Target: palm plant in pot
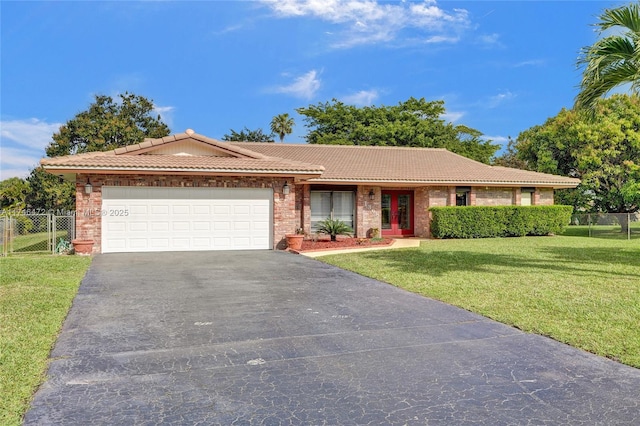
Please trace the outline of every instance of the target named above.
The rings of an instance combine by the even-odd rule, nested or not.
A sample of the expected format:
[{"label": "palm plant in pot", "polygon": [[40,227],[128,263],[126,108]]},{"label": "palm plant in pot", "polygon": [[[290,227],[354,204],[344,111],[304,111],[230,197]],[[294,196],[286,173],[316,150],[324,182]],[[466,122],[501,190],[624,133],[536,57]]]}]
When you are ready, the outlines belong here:
[{"label": "palm plant in pot", "polygon": [[339,235],[344,235],[351,236],[353,232],[352,228],[342,221],[338,219],[327,218],[323,221],[319,222],[317,226],[317,232],[327,234],[330,236],[331,241],[336,241],[336,237]]}]

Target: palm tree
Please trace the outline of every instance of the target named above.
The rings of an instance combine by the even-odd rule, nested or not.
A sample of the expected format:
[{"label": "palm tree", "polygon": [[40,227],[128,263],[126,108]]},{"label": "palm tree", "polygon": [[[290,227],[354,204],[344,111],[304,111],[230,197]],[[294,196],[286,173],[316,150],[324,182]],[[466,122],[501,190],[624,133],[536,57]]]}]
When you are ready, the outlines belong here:
[{"label": "palm tree", "polygon": [[292,128],[294,125],[294,119],[286,113],[274,116],[271,122],[270,127],[272,132],[277,134],[280,138],[280,142],[283,142],[285,135],[292,134]]},{"label": "palm tree", "polygon": [[640,3],[636,2],[613,9],[606,9],[600,17],[600,22],[596,24],[601,35],[607,29],[614,28],[620,31],[599,40],[591,46],[584,47],[578,60],[578,66],[584,66],[583,75],[580,87],[581,91],[576,98],[575,107],[594,111],[596,100],[607,93],[612,89],[626,83],[630,83],[632,91],[636,93],[640,92]]}]

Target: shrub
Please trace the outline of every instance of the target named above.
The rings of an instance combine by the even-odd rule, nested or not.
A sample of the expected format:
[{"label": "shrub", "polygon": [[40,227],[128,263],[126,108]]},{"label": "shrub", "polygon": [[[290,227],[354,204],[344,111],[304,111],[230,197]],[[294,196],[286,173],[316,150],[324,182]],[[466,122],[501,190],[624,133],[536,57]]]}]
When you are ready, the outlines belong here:
[{"label": "shrub", "polygon": [[339,219],[334,219],[328,218],[323,221],[319,222],[317,226],[317,232],[327,234],[331,236],[331,241],[336,241],[336,235],[350,235],[354,232],[348,225]]},{"label": "shrub", "polygon": [[482,238],[557,234],[562,232],[565,226],[569,224],[572,212],[572,206],[554,205],[550,206],[502,206],[434,207],[430,209],[432,214],[431,233],[436,238]]}]

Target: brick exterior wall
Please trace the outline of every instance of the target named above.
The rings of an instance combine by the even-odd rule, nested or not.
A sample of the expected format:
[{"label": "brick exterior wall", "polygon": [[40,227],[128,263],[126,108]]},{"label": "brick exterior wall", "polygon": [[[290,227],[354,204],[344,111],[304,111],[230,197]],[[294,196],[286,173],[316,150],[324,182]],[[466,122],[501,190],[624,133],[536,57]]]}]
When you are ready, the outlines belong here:
[{"label": "brick exterior wall", "polygon": [[[273,248],[282,249],[286,248],[285,234],[293,233],[301,224],[302,201],[297,201],[302,190],[302,185],[294,185],[294,178],[228,177],[202,176],[118,175],[94,175],[78,174],[76,180],[76,238],[81,239],[94,239],[93,253],[101,253],[102,221],[101,209],[102,203],[102,186],[171,187],[205,187],[228,188],[273,188]],[[88,178],[93,187],[92,194],[85,194],[84,187]],[[286,180],[290,188],[290,193],[286,197],[282,192],[282,188]]]},{"label": "brick exterior wall", "polygon": [[545,188],[537,188],[534,194],[534,205],[554,205],[554,190]]},{"label": "brick exterior wall", "polygon": [[513,188],[498,188],[494,187],[484,188],[480,187],[478,188],[472,188],[472,193],[475,193],[475,203],[472,197],[471,205],[482,206],[501,206],[514,205],[514,192]]},{"label": "brick exterior wall", "polygon": [[430,230],[429,203],[431,189],[427,187],[414,188],[414,235],[420,237],[428,237]]},{"label": "brick exterior wall", "polygon": [[[365,238],[370,237],[374,228],[378,228],[378,235],[380,235],[381,229],[381,190],[379,187],[365,186],[359,186],[356,193],[356,237]],[[370,201],[369,196],[370,191],[374,191],[374,199]]]},{"label": "brick exterior wall", "polygon": [[[260,188],[273,188],[273,249],[286,249],[285,234],[294,233],[297,228],[302,227],[307,235],[311,234],[310,185],[295,184],[293,178],[227,177],[193,176],[127,175],[95,175],[78,174],[76,181],[76,238],[94,240],[93,253],[101,253],[102,223],[102,186],[126,186],[149,187],[159,186],[174,187]],[[412,190],[414,194],[414,235],[422,237],[430,237],[430,216],[428,209],[435,206],[456,205],[456,186],[444,187],[396,187],[384,188],[390,190]],[[381,229],[381,187],[365,185],[357,186],[356,196],[356,237],[369,237],[373,228]],[[494,188],[472,187],[469,204],[483,206],[508,205],[519,205],[521,200],[521,188]],[[552,205],[554,201],[554,189],[536,188],[532,200],[534,205]],[[91,194],[85,194],[84,187],[88,178],[94,188]],[[290,193],[286,196],[281,192],[285,181],[290,186]],[[374,192],[374,200],[369,199],[369,191]]]},{"label": "brick exterior wall", "polygon": [[[445,187],[431,187],[427,189],[428,203],[428,207],[444,206],[451,205],[449,201],[450,199],[450,195],[449,188]],[[453,198],[453,205],[455,205],[455,189],[454,187]]]}]

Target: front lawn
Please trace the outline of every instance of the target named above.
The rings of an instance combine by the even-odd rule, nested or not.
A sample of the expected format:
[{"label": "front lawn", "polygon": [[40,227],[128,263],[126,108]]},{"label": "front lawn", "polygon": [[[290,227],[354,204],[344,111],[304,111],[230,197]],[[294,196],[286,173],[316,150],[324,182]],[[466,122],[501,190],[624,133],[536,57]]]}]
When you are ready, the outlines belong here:
[{"label": "front lawn", "polygon": [[458,240],[432,240],[423,242],[420,248],[391,250],[337,255],[322,257],[322,261],[386,282],[413,292],[449,303],[530,332],[548,336],[576,347],[640,368],[640,244],[636,241],[559,236],[492,239]]},{"label": "front lawn", "polygon": [[81,281],[90,263],[90,257],[73,256],[32,255],[23,257],[13,256],[0,259],[0,425],[19,425],[35,390],[44,379],[49,354]]}]

